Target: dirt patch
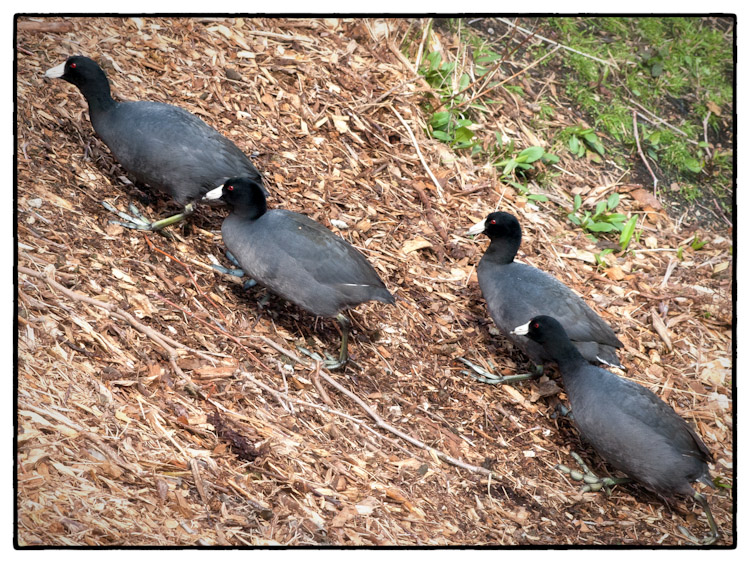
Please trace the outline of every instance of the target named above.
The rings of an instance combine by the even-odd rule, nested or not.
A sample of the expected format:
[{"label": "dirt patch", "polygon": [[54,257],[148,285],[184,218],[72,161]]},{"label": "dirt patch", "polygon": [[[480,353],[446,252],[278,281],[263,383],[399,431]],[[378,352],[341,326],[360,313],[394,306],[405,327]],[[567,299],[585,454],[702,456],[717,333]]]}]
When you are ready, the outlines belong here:
[{"label": "dirt patch", "polygon": [[[497,207],[517,214],[526,234],[519,259],[550,272],[575,289],[618,330],[628,376],[649,387],[695,425],[717,459],[712,472],[730,487],[707,493],[725,545],[732,544],[733,473],[731,235],[706,228],[702,250],[687,249],[675,268],[673,249],[696,233],[638,198],[637,186],[622,186],[619,170],[568,162],[549,196],[565,203],[573,190],[592,200],[617,188],[629,209],[646,217],[641,243],[604,273],[591,266],[596,246],[571,228],[556,205],[534,207],[497,180],[496,173],[426,137],[419,107],[425,88],[398,47],[414,21],[133,18],[50,18],[28,20],[17,41],[18,171],[18,542],[22,545],[687,545],[679,525],[704,534],[706,521],[693,501],[678,500],[673,509],[632,487],[618,487],[612,496],[578,492],[577,485],[552,469],[579,450],[598,472],[607,472],[570,425],[553,417],[558,396],[541,397],[547,378],[513,387],[481,385],[464,374],[459,355],[508,374],[528,368],[525,358],[492,330],[473,272],[487,242],[465,238],[465,229]],[[220,224],[227,211],[205,207],[165,237],[134,232],[110,224],[100,199],[124,203],[138,194],[91,129],[83,96],[69,83],[43,81],[42,73],[72,54],[85,54],[105,64],[116,98],[161,100],[190,109],[253,155],[272,195],[268,204],[306,213],[347,239],[367,255],[398,300],[396,305],[368,304],[353,311],[352,366],[333,374],[299,357],[298,346],[334,352],[340,337],[333,321],[314,318],[276,297],[259,306],[264,290],[241,291],[238,281],[210,269],[208,255],[224,260]],[[511,96],[497,106],[496,127],[521,143],[529,142],[531,111]],[[164,217],[174,203],[145,199],[147,215]],[[654,330],[654,313],[666,324],[670,345]],[[67,32],[39,27],[51,22],[69,26]],[[574,118],[560,107],[560,126]]]}]

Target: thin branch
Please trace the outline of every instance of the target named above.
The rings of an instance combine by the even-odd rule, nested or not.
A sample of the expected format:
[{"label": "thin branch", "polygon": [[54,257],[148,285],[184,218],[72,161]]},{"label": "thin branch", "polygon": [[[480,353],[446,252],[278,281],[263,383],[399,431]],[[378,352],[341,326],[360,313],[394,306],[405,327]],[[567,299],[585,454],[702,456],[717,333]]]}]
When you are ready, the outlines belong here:
[{"label": "thin branch", "polygon": [[348,397],[360,406],[373,420],[379,428],[386,430],[393,434],[414,445],[429,452],[440,459],[450,464],[476,473],[480,473],[488,477],[494,475],[492,472],[482,467],[472,465],[452,457],[439,450],[435,449],[394,427],[386,422],[376,413],[361,399],[355,394],[347,389],[336,381],[329,375],[322,370],[319,375],[340,392]]},{"label": "thin branch", "polygon": [[441,203],[445,203],[445,200],[443,196],[443,190],[441,185],[428,166],[420,149],[417,141],[410,127],[397,110],[391,105],[391,109],[402,124],[406,129],[415,148],[418,156],[424,168],[436,187],[439,198]]},{"label": "thin branch", "polygon": [[641,148],[638,131],[637,124],[637,112],[633,109],[633,132],[637,146],[637,150],[644,164],[648,170],[652,177],[653,181],[653,195],[656,196],[656,190],[658,182],[657,178],[654,174]]},{"label": "thin branch", "polygon": [[[536,36],[543,41],[587,58],[591,59],[608,66],[616,68],[616,65],[608,61],[601,59],[559,43],[537,34]],[[516,28],[523,33],[528,35],[534,32],[525,29],[503,18],[495,18],[499,21],[510,27]]]}]

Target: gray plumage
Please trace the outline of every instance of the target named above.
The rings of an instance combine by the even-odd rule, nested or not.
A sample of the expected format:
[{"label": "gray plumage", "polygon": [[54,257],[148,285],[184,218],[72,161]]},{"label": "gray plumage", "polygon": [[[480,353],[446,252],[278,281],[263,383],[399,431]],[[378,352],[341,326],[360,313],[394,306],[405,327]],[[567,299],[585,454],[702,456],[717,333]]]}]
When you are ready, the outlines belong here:
[{"label": "gray plumage", "polygon": [[[237,213],[230,214],[222,224],[222,235],[227,247],[240,264],[246,274],[275,293],[318,316],[334,317],[341,311],[372,299],[391,304],[395,301],[367,259],[347,242],[305,215],[282,209],[270,209],[254,220]],[[237,181],[231,181],[232,185],[237,189]]]},{"label": "gray plumage", "polygon": [[513,261],[521,242],[521,228],[516,218],[508,213],[495,212],[469,230],[470,234],[485,233],[491,242],[477,266],[477,276],[483,296],[486,301],[490,315],[500,331],[525,353],[536,364],[552,360],[541,345],[525,337],[512,334],[512,330],[537,315],[546,314],[559,320],[575,346],[588,361],[604,363],[621,368],[615,349],[623,346],[612,329],[577,295],[569,288],[552,276],[531,266]]},{"label": "gray plumage", "polygon": [[694,496],[695,492],[689,483],[700,481],[712,486],[707,462],[712,460],[711,454],[697,433],[667,404],[645,387],[588,363],[571,342],[560,323],[548,316],[537,316],[523,326],[516,329],[543,347],[548,355],[558,364],[573,414],[575,424],[583,437],[591,444],[605,461],[653,491],[664,496],[679,495]]},{"label": "gray plumage", "polygon": [[232,176],[245,175],[260,183],[261,176],[249,159],[235,144],[193,114],[176,106],[158,102],[142,101],[117,102],[112,99],[106,74],[94,61],[86,57],[76,56],[69,58],[64,64],[49,70],[45,76],[61,78],[77,86],[88,102],[90,119],[97,134],[108,147],[117,161],[138,181],[165,192],[181,205],[191,202]]},{"label": "gray plumage", "polygon": [[362,254],[347,242],[308,217],[291,211],[278,209],[267,210],[265,195],[260,185],[248,178],[231,178],[223,185],[207,193],[204,199],[212,200],[221,199],[233,209],[222,225],[222,236],[227,247],[246,274],[275,293],[318,316],[337,317],[342,329],[342,340],[339,358],[331,367],[342,367],[348,359],[347,346],[350,323],[343,310],[371,300],[392,304],[395,300],[372,266]]}]

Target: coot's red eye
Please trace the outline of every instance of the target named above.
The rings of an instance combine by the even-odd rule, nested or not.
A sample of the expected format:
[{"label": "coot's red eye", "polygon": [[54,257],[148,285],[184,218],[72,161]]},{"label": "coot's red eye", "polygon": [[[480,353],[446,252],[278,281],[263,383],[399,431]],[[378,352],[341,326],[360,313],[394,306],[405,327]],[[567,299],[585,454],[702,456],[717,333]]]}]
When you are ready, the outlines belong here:
[{"label": "coot's red eye", "polygon": [[230,185],[231,186],[227,186],[226,189],[229,191],[233,191],[234,187]]},{"label": "coot's red eye", "polygon": [[491,223],[492,225],[496,224],[496,220],[495,219],[491,219],[490,221],[490,225]]},{"label": "coot's red eye", "polygon": [[75,69],[76,67],[76,63],[72,63],[70,66],[70,68],[71,68]]},{"label": "coot's red eye", "polygon": [[535,329],[538,329],[539,328],[539,324],[538,323],[534,323],[532,327]]}]

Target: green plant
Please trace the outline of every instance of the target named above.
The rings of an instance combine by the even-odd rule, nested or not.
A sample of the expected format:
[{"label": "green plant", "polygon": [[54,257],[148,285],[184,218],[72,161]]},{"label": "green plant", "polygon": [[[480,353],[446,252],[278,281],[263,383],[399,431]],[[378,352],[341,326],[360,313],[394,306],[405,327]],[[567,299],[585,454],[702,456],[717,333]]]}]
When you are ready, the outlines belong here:
[{"label": "green plant", "polygon": [[433,137],[458,149],[469,148],[475,144],[475,134],[472,128],[474,123],[456,104],[464,100],[464,96],[460,93],[469,85],[470,77],[467,73],[462,73],[458,80],[456,92],[453,91],[452,80],[456,66],[455,62],[443,61],[440,52],[434,51],[425,56],[425,64],[420,70],[426,81],[439,94],[439,103],[426,108],[433,113],[428,122],[428,133]]},{"label": "green plant", "polygon": [[531,194],[528,186],[514,181],[509,181],[508,183],[520,191],[518,192],[528,200],[539,202],[545,202],[549,201],[547,196],[540,194]]},{"label": "green plant", "polygon": [[533,163],[540,160],[545,163],[555,163],[559,161],[559,157],[553,154],[546,153],[542,147],[536,146],[532,146],[524,149],[516,155],[495,163],[496,167],[503,167],[502,176],[511,176],[517,169],[522,172],[531,168]]},{"label": "green plant", "polygon": [[579,158],[584,156],[588,150],[593,151],[599,155],[593,158],[597,163],[602,161],[600,157],[604,155],[605,150],[598,136],[592,128],[579,124],[579,125],[567,128],[563,131],[563,135],[569,135],[568,142],[568,150]]},{"label": "green plant", "polygon": [[594,211],[582,210],[582,201],[580,195],[575,194],[573,212],[568,214],[568,219],[576,225],[591,233],[621,232],[620,243],[623,250],[627,247],[635,231],[636,217],[629,218],[625,215],[613,212],[619,202],[619,197],[618,193],[612,193],[607,200],[598,202]]},{"label": "green plant", "polygon": [[707,241],[703,240],[697,235],[695,235],[693,240],[691,244],[691,248],[696,251],[702,249],[705,245]]}]

